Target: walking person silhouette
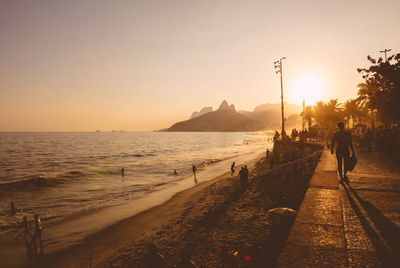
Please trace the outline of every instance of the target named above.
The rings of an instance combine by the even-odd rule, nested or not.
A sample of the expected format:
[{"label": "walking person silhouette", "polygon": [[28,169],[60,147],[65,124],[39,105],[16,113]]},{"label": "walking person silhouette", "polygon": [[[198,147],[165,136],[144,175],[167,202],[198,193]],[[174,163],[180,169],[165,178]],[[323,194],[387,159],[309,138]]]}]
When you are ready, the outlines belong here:
[{"label": "walking person silhouette", "polygon": [[197,185],[197,180],[196,175],[197,167],[196,169],[195,165],[192,165],[192,169],[194,176],[194,181]]},{"label": "walking person silhouette", "polygon": [[[344,128],[344,123],[340,121],[337,125],[339,130],[333,134],[331,145],[331,154],[335,153],[334,152],[334,147],[336,147],[336,155],[338,167],[338,171],[340,176],[341,182],[348,179],[347,175],[349,160],[350,159],[349,152],[349,146],[352,151],[352,156],[355,156],[355,154],[351,136],[350,132],[346,131]],[[344,175],[342,172],[342,167],[344,164]]]},{"label": "walking person silhouette", "polygon": [[236,169],[235,164],[235,162],[233,162],[231,166],[231,175],[232,177],[235,171],[235,167]]}]

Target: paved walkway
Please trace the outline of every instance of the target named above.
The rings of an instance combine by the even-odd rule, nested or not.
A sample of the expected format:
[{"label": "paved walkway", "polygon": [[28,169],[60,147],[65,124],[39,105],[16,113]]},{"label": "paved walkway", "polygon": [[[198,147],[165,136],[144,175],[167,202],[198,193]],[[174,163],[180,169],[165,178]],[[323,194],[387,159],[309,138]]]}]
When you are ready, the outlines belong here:
[{"label": "paved walkway", "polygon": [[336,170],[336,158],[330,155],[330,151],[324,150],[298,213],[297,217],[278,261],[277,267],[400,267],[400,167],[398,159],[387,161],[390,157],[382,158],[383,154],[375,153],[358,154],[359,161],[354,171],[349,174],[349,183],[340,184],[338,178]]}]

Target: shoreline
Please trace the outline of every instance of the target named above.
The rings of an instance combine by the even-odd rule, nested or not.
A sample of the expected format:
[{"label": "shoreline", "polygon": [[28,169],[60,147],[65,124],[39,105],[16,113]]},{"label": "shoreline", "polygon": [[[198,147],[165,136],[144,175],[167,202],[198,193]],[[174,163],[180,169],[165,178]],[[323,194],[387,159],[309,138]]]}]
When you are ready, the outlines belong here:
[{"label": "shoreline", "polygon": [[[91,237],[113,226],[147,211],[163,205],[180,193],[186,191],[222,177],[228,173],[214,173],[219,171],[217,166],[213,172],[213,168],[201,170],[198,175],[201,177],[211,177],[205,181],[201,182],[197,185],[193,185],[193,178],[188,178],[180,181],[178,187],[172,185],[171,189],[162,189],[150,194],[144,198],[130,201],[122,205],[115,207],[108,207],[101,209],[93,214],[80,216],[66,222],[50,223],[49,228],[44,227],[43,237],[45,253],[50,255],[67,250],[83,243]],[[12,241],[2,240],[0,245],[4,261],[2,262],[8,267],[19,267],[27,264],[25,248],[21,234],[19,234],[19,239],[15,236]],[[226,165],[231,161],[244,162],[242,163],[254,162],[265,153],[248,153],[236,156],[232,159],[221,161],[220,165],[225,165],[224,170],[228,169]],[[143,206],[147,202],[151,202],[152,205]],[[254,159],[254,154],[258,156]],[[174,191],[180,187],[180,190]]]},{"label": "shoreline", "polygon": [[166,202],[106,228],[87,238],[80,244],[39,258],[29,267],[89,267],[91,262],[93,267],[140,267],[140,262],[147,244],[153,242],[167,258],[169,266],[176,264],[183,252],[190,251],[192,255],[192,259],[202,267],[216,267],[219,259],[217,249],[221,244],[249,255],[261,263],[274,263],[279,255],[282,241],[286,239],[287,231],[276,233],[267,210],[279,206],[286,206],[297,210],[301,202],[320,155],[320,151],[315,145],[305,145],[306,149],[297,154],[297,158],[278,163],[274,169],[270,170],[266,167],[265,157],[261,156],[255,159],[249,164],[250,174],[249,184],[244,189],[236,176],[232,177],[227,173],[178,193]]},{"label": "shoreline", "polygon": [[[120,250],[130,245],[133,240],[139,240],[153,235],[159,232],[158,228],[166,224],[173,219],[177,217],[185,210],[187,202],[195,195],[200,195],[206,188],[215,183],[233,177],[227,172],[207,181],[202,182],[192,187],[176,193],[169,199],[165,202],[145,210],[109,226],[87,237],[80,243],[58,251],[49,254],[42,259],[39,259],[40,267],[56,267],[53,265],[58,265],[58,267],[89,267],[90,263],[90,256],[93,252],[93,257],[92,262],[95,267],[103,267],[102,263],[113,256]],[[264,156],[259,156],[250,161],[247,165],[250,169]],[[108,247],[114,245],[112,249]],[[35,262],[32,267],[35,267]]]}]

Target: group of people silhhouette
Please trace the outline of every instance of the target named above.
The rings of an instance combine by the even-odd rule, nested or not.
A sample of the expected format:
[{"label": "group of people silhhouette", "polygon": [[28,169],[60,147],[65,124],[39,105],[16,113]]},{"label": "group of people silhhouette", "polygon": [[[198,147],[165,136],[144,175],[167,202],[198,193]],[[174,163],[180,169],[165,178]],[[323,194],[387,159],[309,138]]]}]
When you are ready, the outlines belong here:
[{"label": "group of people silhhouette", "polygon": [[[240,178],[240,182],[242,186],[246,185],[248,181],[249,171],[247,167],[247,165],[246,164],[243,168],[243,165],[238,173],[238,177]],[[235,162],[233,162],[231,166],[231,176],[233,176],[236,168],[235,166]]]},{"label": "group of people silhhouette", "polygon": [[[249,171],[247,167],[247,165],[246,164],[243,168],[242,166],[238,174],[242,186],[246,185],[248,181]],[[194,182],[197,184],[198,183],[196,175],[197,171],[196,165],[195,167],[194,163],[192,166],[192,170],[194,178]],[[236,164],[237,163],[233,162],[230,169],[231,175],[232,176],[234,175],[236,168]]]},{"label": "group of people silhhouette", "polygon": [[247,165],[245,165],[245,166],[241,168],[241,171],[240,169],[238,176],[239,174],[240,181],[242,186],[246,185],[248,181],[249,171],[247,167]]},{"label": "group of people silhhouette", "polygon": [[30,259],[33,257],[38,255],[38,254],[42,255],[43,253],[42,236],[42,225],[41,220],[38,215],[39,214],[34,214],[33,227],[31,224],[27,219],[27,216],[23,216],[23,220],[24,236],[25,245],[28,258]]}]

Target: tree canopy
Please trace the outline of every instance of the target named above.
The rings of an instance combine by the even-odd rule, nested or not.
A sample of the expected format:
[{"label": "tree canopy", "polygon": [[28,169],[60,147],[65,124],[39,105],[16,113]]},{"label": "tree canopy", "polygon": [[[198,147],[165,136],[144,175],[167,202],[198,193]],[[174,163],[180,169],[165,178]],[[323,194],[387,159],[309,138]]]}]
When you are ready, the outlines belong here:
[{"label": "tree canopy", "polygon": [[366,58],[373,64],[369,67],[356,69],[362,75],[364,82],[359,84],[358,98],[358,102],[366,105],[377,117],[382,123],[389,127],[393,124],[400,122],[400,53],[391,56],[385,61],[381,58],[375,59],[370,56]]}]

